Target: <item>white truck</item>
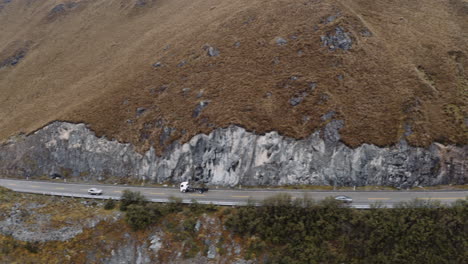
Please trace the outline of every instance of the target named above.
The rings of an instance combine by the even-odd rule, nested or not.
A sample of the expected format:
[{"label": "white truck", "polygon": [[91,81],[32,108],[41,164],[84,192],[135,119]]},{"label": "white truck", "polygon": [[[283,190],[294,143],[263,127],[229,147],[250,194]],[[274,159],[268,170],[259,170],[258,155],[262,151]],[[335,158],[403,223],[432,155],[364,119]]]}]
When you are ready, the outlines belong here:
[{"label": "white truck", "polygon": [[197,192],[201,194],[208,191],[208,188],[202,187],[192,187],[188,181],[184,182],[183,181],[180,185],[180,192],[184,193],[187,192]]}]

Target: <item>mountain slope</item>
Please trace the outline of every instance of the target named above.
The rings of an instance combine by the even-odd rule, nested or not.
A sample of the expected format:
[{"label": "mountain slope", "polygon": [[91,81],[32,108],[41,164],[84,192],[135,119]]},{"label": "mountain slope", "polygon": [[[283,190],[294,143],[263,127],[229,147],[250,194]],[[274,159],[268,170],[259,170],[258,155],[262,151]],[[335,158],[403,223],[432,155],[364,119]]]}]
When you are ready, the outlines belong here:
[{"label": "mountain slope", "polygon": [[288,136],[302,138],[323,127],[332,119],[344,120],[341,139],[352,148],[366,142],[382,146],[393,144],[405,137],[412,145],[426,145],[434,141],[453,144],[465,144],[468,140],[467,122],[468,4],[466,0],[383,1],[339,0],[280,1],[252,0],[217,1],[213,0],[63,1],[42,0],[38,1],[4,0],[0,6],[0,136],[3,140],[20,132],[30,133],[55,120],[87,123],[97,134],[132,143],[143,149],[153,146],[160,151],[176,138],[184,141],[201,132],[207,133],[215,128],[236,124],[258,133],[274,130]]}]

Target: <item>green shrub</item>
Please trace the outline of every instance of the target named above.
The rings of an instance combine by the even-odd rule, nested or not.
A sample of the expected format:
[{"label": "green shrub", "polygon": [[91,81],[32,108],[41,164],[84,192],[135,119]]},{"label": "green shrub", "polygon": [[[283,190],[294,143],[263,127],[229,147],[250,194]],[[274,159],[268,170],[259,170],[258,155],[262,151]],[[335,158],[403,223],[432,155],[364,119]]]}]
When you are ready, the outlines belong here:
[{"label": "green shrub", "polygon": [[107,200],[104,206],[104,209],[107,210],[111,210],[115,208],[116,204],[115,200],[111,199]]},{"label": "green shrub", "polygon": [[128,207],[129,206],[133,204],[140,205],[145,205],[147,202],[146,198],[139,192],[135,192],[128,190],[124,190],[121,197],[120,204],[120,210],[122,211],[126,211]]},{"label": "green shrub", "polygon": [[160,205],[156,204],[148,203],[150,204],[133,204],[129,205],[126,209],[126,213],[125,218],[126,221],[134,231],[141,230],[145,229],[152,224],[156,223],[162,216]]},{"label": "green shrub", "polygon": [[139,230],[145,229],[147,227],[152,223],[153,223],[153,219],[151,214],[146,208],[144,205],[134,204],[130,204],[126,209],[126,213],[125,217],[126,221],[131,227],[134,231]]},{"label": "green shrub", "polygon": [[171,196],[167,199],[169,200],[168,203],[165,204],[165,214],[181,212],[183,209],[183,202],[182,198]]},{"label": "green shrub", "polygon": [[39,252],[39,247],[38,242],[30,242],[28,241],[25,245],[24,247],[31,253],[34,253],[35,254]]}]

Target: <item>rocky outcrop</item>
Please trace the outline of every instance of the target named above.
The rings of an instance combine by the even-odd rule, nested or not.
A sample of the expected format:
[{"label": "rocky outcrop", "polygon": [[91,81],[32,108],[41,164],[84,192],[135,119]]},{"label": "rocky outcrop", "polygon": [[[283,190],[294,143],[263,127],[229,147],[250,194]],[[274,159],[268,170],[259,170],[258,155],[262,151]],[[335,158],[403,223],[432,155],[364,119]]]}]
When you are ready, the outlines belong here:
[{"label": "rocky outcrop", "polygon": [[284,137],[275,132],[271,132],[264,135],[257,135],[237,126],[216,129],[209,135],[201,134],[194,137],[188,142],[184,144],[175,143],[160,156],[152,149],[143,154],[136,152],[133,146],[104,138],[99,138],[83,124],[74,124],[62,122],[55,122],[32,134],[16,140],[11,140],[0,147],[0,171],[1,175],[31,177],[56,173],[86,181],[91,180],[103,180],[108,177],[132,177],[158,183],[169,182],[178,182],[189,179],[202,181],[210,184],[226,186],[247,185],[253,186],[266,185],[297,185],[302,184],[348,186],[380,185],[400,187],[423,186],[443,184],[466,184],[468,180],[466,157],[468,146],[446,146],[436,143],[426,148],[410,147],[404,140],[393,146],[382,148],[373,145],[365,144],[353,149],[341,143],[339,131],[344,123],[338,120],[331,120],[323,130],[301,140]]},{"label": "rocky outcrop", "polygon": [[47,206],[44,204],[37,205],[33,203],[26,206],[18,203],[8,210],[0,210],[0,235],[4,235],[11,236],[17,240],[23,241],[34,242],[61,241],[67,241],[82,233],[84,228],[93,228],[102,221],[105,221],[109,223],[115,222],[120,217],[120,213],[114,213],[113,215],[105,216],[98,215],[92,218],[88,218],[81,221],[77,221],[67,220],[65,226],[57,227],[51,224],[52,215],[40,213],[35,209]]}]

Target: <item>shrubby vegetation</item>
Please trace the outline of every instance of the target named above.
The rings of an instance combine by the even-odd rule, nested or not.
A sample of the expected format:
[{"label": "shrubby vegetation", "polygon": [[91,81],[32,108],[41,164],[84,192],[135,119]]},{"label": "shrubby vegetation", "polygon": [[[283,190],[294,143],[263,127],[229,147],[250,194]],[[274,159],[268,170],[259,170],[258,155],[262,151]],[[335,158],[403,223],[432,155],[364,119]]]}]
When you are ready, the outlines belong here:
[{"label": "shrubby vegetation", "polygon": [[[147,199],[140,193],[127,190],[125,190],[122,195],[120,207],[120,211],[126,211],[125,220],[131,226],[133,230],[142,230],[153,224],[157,223],[161,218],[167,215],[184,211],[185,209],[187,212],[187,216],[196,216],[204,212],[213,212],[217,210],[217,207],[211,204],[207,205],[200,204],[193,200],[191,205],[184,205],[181,198],[170,197],[168,203],[161,204],[157,203],[148,203]],[[195,225],[194,220],[189,218],[190,221],[183,224],[185,230],[192,230]]]},{"label": "shrubby vegetation", "polygon": [[115,208],[116,204],[115,200],[111,199],[110,199],[106,201],[104,207],[105,210],[111,210]]},{"label": "shrubby vegetation", "polygon": [[395,209],[381,209],[377,207],[370,210],[358,210],[347,208],[333,200],[327,200],[317,203],[305,198],[293,200],[289,195],[281,195],[267,200],[259,207],[251,205],[233,210],[226,222],[227,227],[244,238],[248,246],[247,257],[256,257],[265,255],[270,263],[438,263],[468,263],[468,224],[468,201],[460,200],[451,207],[446,207],[434,202],[416,200],[412,202],[399,204]]},{"label": "shrubby vegetation", "polygon": [[[327,199],[317,202],[307,198],[293,199],[288,195],[283,194],[263,201],[259,207],[252,202],[246,207],[227,208],[219,215],[228,229],[241,237],[245,247],[244,258],[267,260],[268,263],[428,263],[468,263],[468,224],[468,203],[465,199],[458,201],[449,207],[433,201],[421,200],[398,204],[394,209],[382,209],[377,205],[369,210],[360,210],[352,209],[333,199]],[[126,222],[135,230],[142,230],[153,224],[161,222],[167,230],[173,234],[175,239],[188,242],[190,250],[184,253],[184,257],[193,257],[201,249],[196,242],[197,234],[195,227],[200,214],[218,211],[218,206],[198,204],[194,199],[190,205],[184,205],[180,198],[170,198],[170,202],[165,204],[149,203],[140,193],[124,192],[120,209],[126,209]],[[168,215],[182,221],[161,220]],[[183,218],[175,216],[183,211]]]},{"label": "shrubby vegetation", "polygon": [[127,211],[127,208],[131,205],[139,205],[143,206],[147,203],[147,199],[139,192],[135,192],[128,190],[124,190],[121,197],[120,204],[120,210],[123,211]]}]

